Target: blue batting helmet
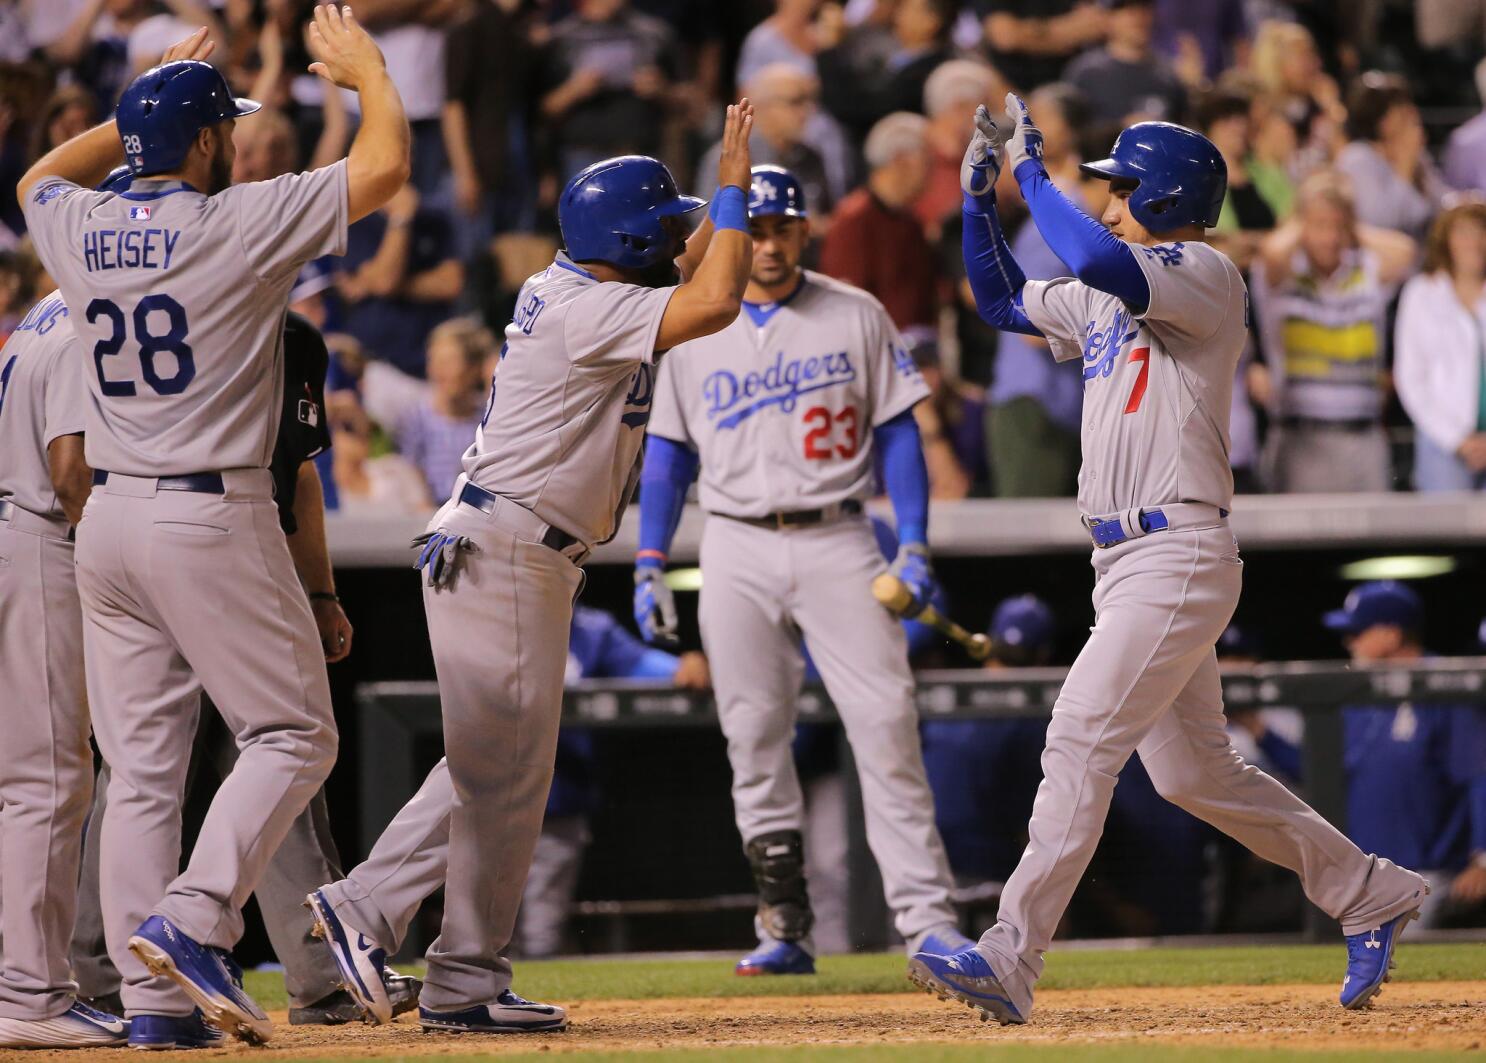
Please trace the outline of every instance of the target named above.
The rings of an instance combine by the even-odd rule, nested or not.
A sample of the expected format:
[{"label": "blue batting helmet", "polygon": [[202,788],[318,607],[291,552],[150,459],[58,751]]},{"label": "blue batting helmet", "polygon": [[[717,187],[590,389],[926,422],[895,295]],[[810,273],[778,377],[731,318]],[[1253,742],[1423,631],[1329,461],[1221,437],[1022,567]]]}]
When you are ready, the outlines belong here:
[{"label": "blue batting helmet", "polygon": [[1150,121],[1134,124],[1119,134],[1109,158],[1080,166],[1082,171],[1106,179],[1129,179],[1138,183],[1129,200],[1130,212],[1137,222],[1155,234],[1195,223],[1209,228],[1217,224],[1227,186],[1227,166],[1215,145],[1204,136],[1188,128],[1170,123]]},{"label": "blue batting helmet", "polygon": [[750,217],[773,215],[804,218],[808,216],[805,194],[801,183],[791,172],[777,165],[759,165],[752,168],[752,179],[748,202],[748,210]]},{"label": "blue batting helmet", "polygon": [[180,60],[162,64],[140,74],[122,93],[115,117],[123,146],[126,160],[137,176],[166,172],[179,168],[199,130],[219,122],[257,112],[262,105],[252,100],[234,97],[223,75],[208,63],[192,60]]},{"label": "blue batting helmet", "polygon": [[997,644],[1033,653],[1050,648],[1055,634],[1056,624],[1052,611],[1041,599],[1031,594],[1024,594],[1001,601],[995,611],[990,626],[990,635]]},{"label": "blue batting helmet", "polygon": [[126,164],[115,168],[95,187],[95,191],[107,192],[116,194],[127,190],[135,176],[133,170]]},{"label": "blue batting helmet", "polygon": [[706,200],[680,194],[672,174],[664,164],[648,156],[630,155],[600,161],[579,172],[565,187],[558,205],[559,225],[568,255],[575,261],[601,261],[620,268],[638,269],[653,266],[672,251],[661,221],[667,217],[678,216],[705,206]]}]

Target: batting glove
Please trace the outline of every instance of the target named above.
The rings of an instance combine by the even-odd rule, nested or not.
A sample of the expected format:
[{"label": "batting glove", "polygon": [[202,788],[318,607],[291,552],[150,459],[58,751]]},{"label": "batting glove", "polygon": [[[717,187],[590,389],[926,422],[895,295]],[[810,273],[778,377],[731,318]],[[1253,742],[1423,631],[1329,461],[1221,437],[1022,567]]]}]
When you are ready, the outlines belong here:
[{"label": "batting glove", "polygon": [[473,541],[467,537],[455,535],[442,529],[422,534],[413,539],[411,546],[423,548],[413,566],[417,570],[423,572],[430,586],[439,587],[448,584],[453,578],[459,553],[475,549]]},{"label": "batting glove", "polygon": [[1045,169],[1043,162],[1043,136],[1033,122],[1025,101],[1013,93],[1008,93],[1006,99],[1008,120],[1015,131],[1006,144],[1007,158],[1017,179],[1022,180],[1018,172],[1023,162],[1034,162],[1039,169]]},{"label": "batting glove", "polygon": [[976,111],[974,121],[974,132],[963,159],[960,174],[961,187],[968,195],[978,198],[991,192],[1005,162],[1005,152],[1000,131],[993,122],[986,107],[982,104]]},{"label": "batting glove", "polygon": [[934,580],[930,558],[926,545],[921,543],[908,543],[901,546],[889,571],[908,588],[914,600],[910,610],[904,613],[905,618],[915,616],[928,604],[934,589]]},{"label": "batting glove", "polygon": [[633,602],[634,616],[642,637],[646,643],[670,647],[678,646],[676,608],[672,590],[665,582],[662,568],[651,563],[636,566],[634,577],[635,588]]}]

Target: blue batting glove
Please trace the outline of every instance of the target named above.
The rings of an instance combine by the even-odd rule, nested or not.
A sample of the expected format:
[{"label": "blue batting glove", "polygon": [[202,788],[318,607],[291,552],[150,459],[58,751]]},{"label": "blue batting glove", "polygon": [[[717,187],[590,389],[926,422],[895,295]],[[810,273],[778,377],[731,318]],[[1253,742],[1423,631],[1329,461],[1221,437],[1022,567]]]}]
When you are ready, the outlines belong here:
[{"label": "blue batting glove", "polygon": [[413,566],[424,574],[430,586],[437,587],[443,586],[452,581],[460,552],[474,550],[473,541],[467,537],[453,534],[441,529],[431,532],[426,532],[414,538],[410,545],[423,548]]},{"label": "blue batting glove", "polygon": [[1019,182],[1027,175],[1022,169],[1023,164],[1034,163],[1037,169],[1045,171],[1043,160],[1043,136],[1033,122],[1025,101],[1014,93],[1008,93],[1006,99],[1007,117],[1014,131],[1006,145],[1007,160]]},{"label": "blue batting glove", "polygon": [[665,582],[663,569],[659,564],[641,562],[637,565],[634,575],[635,590],[633,600],[634,617],[643,639],[648,644],[673,647],[679,643],[677,635],[677,616],[673,592]]},{"label": "blue batting glove", "polygon": [[904,584],[913,596],[914,604],[911,610],[902,615],[906,617],[917,616],[929,602],[934,590],[934,578],[927,546],[922,543],[907,543],[902,545],[889,571]]}]

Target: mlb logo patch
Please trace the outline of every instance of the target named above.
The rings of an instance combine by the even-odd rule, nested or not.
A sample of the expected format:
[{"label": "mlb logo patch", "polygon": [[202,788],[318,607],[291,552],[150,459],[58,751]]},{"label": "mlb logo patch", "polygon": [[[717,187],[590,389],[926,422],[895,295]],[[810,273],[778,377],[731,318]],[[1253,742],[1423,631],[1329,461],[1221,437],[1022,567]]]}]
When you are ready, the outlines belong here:
[{"label": "mlb logo patch", "polygon": [[300,400],[298,404],[298,418],[301,423],[313,427],[319,425],[319,406],[311,400]]},{"label": "mlb logo patch", "polygon": [[152,208],[147,205],[132,206],[129,210],[129,218],[133,221],[150,221]]}]

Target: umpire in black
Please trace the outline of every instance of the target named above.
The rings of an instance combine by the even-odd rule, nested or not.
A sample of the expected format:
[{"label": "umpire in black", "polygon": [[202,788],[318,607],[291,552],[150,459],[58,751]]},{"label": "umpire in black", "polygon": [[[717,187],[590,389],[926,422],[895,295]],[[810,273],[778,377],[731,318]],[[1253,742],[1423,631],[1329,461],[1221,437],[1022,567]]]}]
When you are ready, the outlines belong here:
[{"label": "umpire in black", "polygon": [[[329,359],[324,337],[306,318],[291,312],[286,317],[283,348],[285,365],[283,404],[271,466],[279,517],[300,582],[309,599],[328,663],[343,660],[351,650],[353,630],[337,598],[325,533],[324,493],[314,458],[332,444],[325,413],[324,392]],[[274,951],[285,969],[291,1025],[336,1024],[361,1019],[360,1010],[340,985],[341,979],[329,949],[308,934],[311,923],[302,905],[306,896],[324,883],[344,878],[330,830],[326,798],[322,788],[294,824],[268,866],[254,894]],[[72,960],[80,996],[123,1015],[118,996],[121,980],[106,951],[99,901],[99,863],[96,831],[89,829],[85,839],[78,914],[72,947]],[[237,747],[215,711],[200,715],[191,778],[203,764],[224,778],[237,759]],[[416,979],[388,975],[388,990],[397,1013],[416,1007],[419,984]],[[98,782],[90,824],[101,823],[107,788],[106,765]]]}]

